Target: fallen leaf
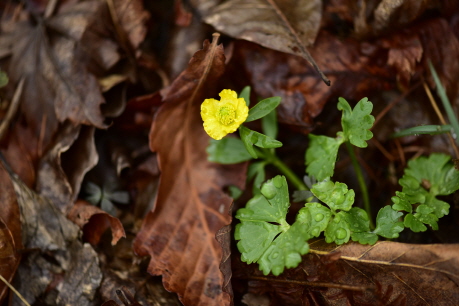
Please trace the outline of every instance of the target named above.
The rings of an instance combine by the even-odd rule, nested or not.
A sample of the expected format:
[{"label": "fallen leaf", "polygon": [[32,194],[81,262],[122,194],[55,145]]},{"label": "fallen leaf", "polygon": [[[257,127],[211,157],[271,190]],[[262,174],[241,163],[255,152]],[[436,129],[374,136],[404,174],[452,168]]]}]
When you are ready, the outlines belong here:
[{"label": "fallen leaf", "polygon": [[200,104],[215,93],[213,84],[223,72],[224,66],[223,47],[214,39],[212,44],[205,40],[203,49],[195,53],[186,70],[162,93],[164,101],[154,120],[150,134],[150,145],[152,150],[157,152],[161,174],[160,183],[154,209],[147,215],[134,243],[134,251],[141,256],[151,255],[148,272],[154,275],[162,275],[165,288],[178,294],[184,305],[230,305],[232,296],[231,284],[229,280],[230,275],[223,275],[219,268],[221,264],[229,264],[228,258],[223,256],[222,247],[215,238],[221,234],[221,229],[231,223],[231,217],[228,213],[232,201],[230,197],[223,192],[223,188],[233,185],[243,188],[245,166],[228,166],[208,163],[206,149],[210,138],[204,131],[200,114]]},{"label": "fallen leaf", "polygon": [[63,124],[57,134],[55,139],[46,153],[41,159],[37,168],[38,174],[36,186],[37,191],[43,196],[48,198],[57,207],[64,213],[68,212],[75,201],[80,189],[83,178],[86,173],[98,163],[98,155],[95,147],[94,138],[94,128],[85,126],[74,126],[70,124]]},{"label": "fallen leaf", "polygon": [[83,231],[83,238],[94,246],[98,244],[103,233],[110,227],[112,232],[112,240],[111,244],[115,245],[121,238],[126,236],[123,226],[120,221],[120,220],[112,216],[95,206],[83,200],[78,200],[71,209],[67,217],[80,227]]},{"label": "fallen leaf", "polygon": [[271,303],[287,305],[303,305],[308,302],[315,306],[314,300],[333,305],[456,305],[459,298],[459,259],[457,255],[459,251],[459,245],[455,244],[419,245],[390,242],[380,242],[372,246],[350,243],[340,246],[332,244],[327,244],[321,239],[310,244],[311,250],[308,255],[303,256],[303,261],[298,268],[288,270],[279,277],[263,276],[257,269],[256,265],[236,269],[235,278],[240,277],[250,280],[249,285],[250,291],[259,294],[265,293],[271,296]]},{"label": "fallen leaf", "polygon": [[230,0],[214,8],[209,15],[204,17],[205,22],[210,24],[220,31],[230,36],[254,42],[268,48],[279,51],[288,53],[302,57],[308,61],[319,73],[328,86],[330,82],[320,70],[306,48],[314,42],[320,27],[320,23],[322,14],[322,1],[318,0],[249,0]]},{"label": "fallen leaf", "polygon": [[[41,299],[45,294],[49,294],[48,286],[56,285],[58,292],[54,295],[50,295],[51,304],[62,306],[67,305],[73,305],[88,306],[92,305],[96,291],[100,284],[102,278],[97,255],[89,244],[82,244],[78,239],[79,229],[69,220],[46,198],[39,195],[27,187],[23,182],[19,180],[6,163],[2,160],[3,167],[8,171],[16,193],[21,214],[22,236],[24,247],[28,249],[34,249],[20,265],[17,271],[17,278],[14,286],[20,292],[24,292],[29,303],[33,304],[40,295]],[[15,296],[13,305],[19,305],[20,301]],[[57,278],[59,286],[51,283]],[[63,278],[58,276],[65,272]]]},{"label": "fallen leaf", "polygon": [[106,127],[100,108],[104,100],[101,94],[97,80],[89,71],[89,59],[99,54],[100,50],[104,51],[106,65],[112,64],[118,60],[115,50],[116,46],[112,43],[106,43],[99,38],[97,52],[86,53],[94,47],[94,38],[90,44],[85,40],[91,30],[96,32],[98,19],[103,13],[105,4],[101,1],[86,1],[71,5],[67,5],[56,15],[48,18],[38,17],[39,20],[35,23],[28,19],[24,21],[18,21],[10,32],[5,32],[0,35],[0,53],[8,51],[11,55],[8,65],[8,74],[12,84],[17,84],[23,76],[25,80],[24,89],[21,101],[21,109],[25,116],[29,125],[36,132],[36,137],[42,140],[42,147],[46,148],[57,130],[59,122],[69,120],[75,124],[82,124],[93,125],[100,128]]},{"label": "fallen leaf", "polygon": [[435,1],[429,0],[417,1],[419,0],[385,0],[377,1],[365,0],[357,6],[355,6],[354,21],[354,27],[355,31],[358,36],[373,35],[378,35],[388,31],[396,31],[401,28],[412,22],[422,15],[426,10],[437,4]]},{"label": "fallen leaf", "polygon": [[[19,207],[16,198],[16,196],[13,185],[7,172],[0,165],[0,273],[5,279],[11,283],[12,280],[20,261],[20,254],[19,252],[22,248],[20,217]],[[5,297],[8,289],[4,283],[0,281],[0,305]]]}]

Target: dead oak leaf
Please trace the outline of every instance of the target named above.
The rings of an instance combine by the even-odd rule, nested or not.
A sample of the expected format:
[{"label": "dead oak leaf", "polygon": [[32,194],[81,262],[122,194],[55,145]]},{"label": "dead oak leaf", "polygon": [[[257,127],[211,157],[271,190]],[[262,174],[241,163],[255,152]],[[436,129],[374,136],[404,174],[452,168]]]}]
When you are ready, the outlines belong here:
[{"label": "dead oak leaf", "polygon": [[216,7],[204,18],[205,22],[210,24],[220,31],[233,37],[254,42],[268,48],[279,51],[296,55],[305,58],[319,73],[326,84],[329,86],[330,82],[320,70],[312,57],[306,47],[314,42],[320,27],[320,23],[322,15],[322,1],[318,0],[242,0],[230,0]]},{"label": "dead oak leaf", "polygon": [[[57,15],[47,18],[39,16],[35,20],[30,16],[28,20],[17,22],[10,32],[3,33],[0,37],[0,54],[8,51],[11,55],[8,65],[8,74],[13,84],[18,82],[24,76],[25,85],[21,103],[21,109],[31,127],[36,131],[37,135],[44,129],[43,144],[44,148],[49,143],[58,127],[58,123],[68,120],[75,124],[87,124],[101,128],[105,128],[104,119],[101,113],[100,106],[104,101],[96,79],[89,71],[88,66],[92,55],[87,52],[92,47],[84,42],[84,38],[87,32],[97,31],[96,22],[106,8],[102,1],[87,1],[66,6]],[[98,45],[99,49],[109,50],[115,46],[111,45],[104,49]]]},{"label": "dead oak leaf", "polygon": [[151,255],[148,271],[153,275],[162,275],[165,288],[170,291],[177,292],[184,305],[230,305],[232,292],[230,280],[230,272],[223,267],[225,274],[221,273],[220,266],[230,265],[227,249],[223,255],[222,248],[215,236],[228,235],[225,227],[223,234],[220,230],[231,223],[231,217],[228,213],[232,200],[222,189],[230,184],[241,187],[245,179],[245,167],[241,165],[224,166],[208,162],[206,151],[209,139],[203,128],[200,116],[200,105],[204,99],[214,95],[213,83],[222,74],[224,67],[224,57],[222,45],[217,46],[215,38],[212,44],[206,41],[202,50],[198,51],[190,61],[188,67],[163,93],[164,101],[154,120],[150,135],[150,146],[158,155],[161,176],[154,210],[147,215],[134,243],[134,251],[142,256]]}]

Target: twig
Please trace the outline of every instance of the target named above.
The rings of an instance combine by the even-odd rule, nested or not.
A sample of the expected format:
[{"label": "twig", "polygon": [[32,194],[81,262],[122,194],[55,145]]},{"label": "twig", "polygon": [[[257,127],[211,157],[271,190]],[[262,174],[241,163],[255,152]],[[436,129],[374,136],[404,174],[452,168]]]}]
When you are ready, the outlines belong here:
[{"label": "twig", "polygon": [[27,301],[5,278],[0,274],[0,280],[1,280],[12,290],[25,305],[30,306],[31,306]]}]

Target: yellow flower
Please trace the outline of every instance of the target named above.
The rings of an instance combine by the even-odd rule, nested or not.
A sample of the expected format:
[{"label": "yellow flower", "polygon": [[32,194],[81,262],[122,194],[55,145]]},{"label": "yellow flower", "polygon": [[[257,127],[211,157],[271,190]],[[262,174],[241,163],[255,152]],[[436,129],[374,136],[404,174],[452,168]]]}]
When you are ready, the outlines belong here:
[{"label": "yellow flower", "polygon": [[205,99],[201,106],[201,116],[204,122],[203,126],[207,134],[214,139],[219,140],[221,139],[229,133],[235,132],[240,125],[246,120],[249,110],[243,98],[237,98],[236,91],[225,89],[219,94],[220,98],[220,101],[213,99]]}]

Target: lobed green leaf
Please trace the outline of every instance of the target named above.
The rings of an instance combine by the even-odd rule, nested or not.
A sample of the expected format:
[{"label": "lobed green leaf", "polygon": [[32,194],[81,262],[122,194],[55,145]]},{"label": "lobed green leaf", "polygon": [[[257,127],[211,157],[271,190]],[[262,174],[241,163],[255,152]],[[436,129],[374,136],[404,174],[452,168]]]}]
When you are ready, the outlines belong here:
[{"label": "lobed green leaf", "polygon": [[349,241],[351,232],[349,223],[346,220],[345,212],[341,211],[341,212],[337,213],[328,224],[327,228],[325,230],[325,241],[328,243],[334,242],[339,245],[340,245]]},{"label": "lobed green leaf", "polygon": [[338,104],[338,109],[343,111],[341,123],[343,130],[342,134],[346,140],[349,140],[351,144],[361,148],[367,147],[366,141],[372,138],[373,134],[369,130],[372,126],[376,118],[370,115],[374,105],[366,98],[361,99],[352,110],[350,105],[344,98],[340,97]]},{"label": "lobed green leaf", "polygon": [[307,166],[306,171],[309,176],[315,177],[318,181],[322,181],[333,176],[336,161],[339,147],[343,143],[344,139],[340,137],[336,138],[333,138],[325,136],[320,136],[309,134],[309,139],[310,141],[309,146],[306,152],[306,158],[305,156]]},{"label": "lobed green leaf", "polygon": [[328,180],[325,180],[314,185],[311,190],[314,195],[320,200],[328,205],[333,211],[340,210],[349,211],[354,203],[355,194],[352,189],[348,190],[347,185],[343,183],[338,182],[334,183]]},{"label": "lobed green leaf", "polygon": [[379,210],[376,220],[376,227],[373,233],[377,234],[386,238],[398,238],[400,232],[403,231],[404,227],[403,223],[398,219],[404,214],[396,211],[390,206],[386,206]]}]

